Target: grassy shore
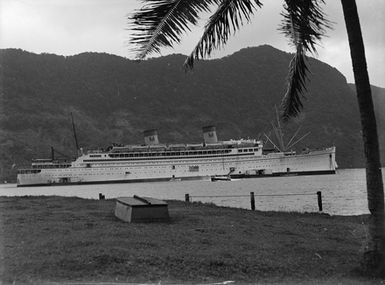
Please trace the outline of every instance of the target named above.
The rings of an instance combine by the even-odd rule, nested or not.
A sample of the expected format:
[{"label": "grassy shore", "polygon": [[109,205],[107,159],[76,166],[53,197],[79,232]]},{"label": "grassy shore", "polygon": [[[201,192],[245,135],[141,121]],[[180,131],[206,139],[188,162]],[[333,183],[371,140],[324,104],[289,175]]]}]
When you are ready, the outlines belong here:
[{"label": "grassy shore", "polygon": [[87,282],[145,282],[180,283],[211,283],[231,280],[240,284],[247,283],[358,284],[384,281],[366,279],[357,273],[366,235],[365,216],[349,217],[309,214],[253,211],[196,203],[189,204],[178,201],[169,201],[170,222],[164,223],[149,223],[131,224],[122,222],[114,216],[115,200],[93,200],[52,196],[48,197],[0,197],[0,240],[1,248],[0,280],[4,283]]}]

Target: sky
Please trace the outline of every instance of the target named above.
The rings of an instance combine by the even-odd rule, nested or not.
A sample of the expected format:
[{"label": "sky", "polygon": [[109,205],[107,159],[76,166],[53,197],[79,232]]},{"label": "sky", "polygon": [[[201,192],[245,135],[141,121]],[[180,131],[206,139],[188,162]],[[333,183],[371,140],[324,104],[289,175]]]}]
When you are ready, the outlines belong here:
[{"label": "sky", "polygon": [[[127,16],[142,6],[142,2],[138,0],[0,0],[0,48],[17,48],[36,53],[52,53],[60,55],[72,55],[84,52],[103,52],[133,59],[135,55],[130,49],[129,41],[130,33]],[[226,46],[213,54],[213,58],[222,57],[233,53],[243,48],[267,44],[284,51],[293,52],[293,48],[284,36],[277,29],[280,23],[283,0],[262,0],[263,7],[256,12],[250,23],[245,25],[231,38]],[[370,80],[372,85],[385,88],[385,0],[356,0],[364,39]],[[354,82],[348,43],[341,5],[339,0],[325,0],[324,10],[330,21],[334,22],[332,30],[328,30],[327,35],[317,49],[318,54],[312,56],[336,68],[346,77],[348,82]],[[176,53],[189,54],[202,34],[204,21],[208,19],[208,15],[203,15],[199,25],[183,37],[181,44],[177,45],[172,49],[163,49],[161,55]]]}]

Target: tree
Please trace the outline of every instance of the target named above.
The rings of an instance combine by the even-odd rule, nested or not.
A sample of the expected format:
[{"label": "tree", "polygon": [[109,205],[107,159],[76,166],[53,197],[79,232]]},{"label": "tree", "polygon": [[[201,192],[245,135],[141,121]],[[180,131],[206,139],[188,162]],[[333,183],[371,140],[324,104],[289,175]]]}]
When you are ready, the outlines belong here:
[{"label": "tree", "polygon": [[368,247],[364,257],[364,264],[366,271],[371,271],[377,275],[385,275],[385,235],[384,202],[384,196],[378,140],[377,128],[369,79],[366,62],[364,46],[357,9],[355,1],[349,0],[341,0],[348,36],[356,88],[357,97],[359,106],[364,147],[366,163],[367,197],[370,214]]},{"label": "tree", "polygon": [[[196,25],[202,12],[207,13],[216,8],[206,24],[202,37],[186,60],[184,66],[188,69],[193,67],[195,61],[209,56],[212,51],[226,44],[231,34],[236,32],[246,22],[250,22],[252,14],[263,5],[259,0],[143,0],[146,5],[129,17],[134,33],[131,42],[138,53],[138,59],[142,59],[152,52],[159,52],[162,47],[172,47],[175,43],[179,43],[183,33],[189,30],[190,25]],[[366,162],[366,170],[368,205],[370,210],[368,247],[364,255],[364,269],[378,275],[385,274],[385,224],[383,183],[382,179],[376,123],[361,31],[355,0],[341,0],[348,35],[361,119]],[[283,20],[280,29],[290,40],[295,49],[295,54],[289,66],[287,89],[282,101],[282,118],[286,121],[293,117],[297,116],[303,107],[301,101],[303,97],[303,93],[306,89],[308,68],[306,62],[306,52],[315,53],[317,42],[321,40],[327,28],[330,28],[330,23],[325,17],[321,7],[323,0],[284,0]]]}]

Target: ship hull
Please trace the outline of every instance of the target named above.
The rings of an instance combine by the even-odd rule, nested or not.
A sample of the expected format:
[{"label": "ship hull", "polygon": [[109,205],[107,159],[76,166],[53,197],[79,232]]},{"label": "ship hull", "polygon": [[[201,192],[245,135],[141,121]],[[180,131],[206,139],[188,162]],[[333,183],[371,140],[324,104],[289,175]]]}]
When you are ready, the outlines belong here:
[{"label": "ship hull", "polygon": [[85,159],[80,163],[67,168],[40,169],[30,173],[19,173],[17,178],[18,182],[18,187],[33,186],[65,185],[119,183],[155,182],[159,181],[208,180],[212,177],[219,176],[227,176],[233,178],[248,178],[307,175],[334,174],[336,169],[335,156],[335,147],[301,154],[285,153],[278,153],[264,154],[248,153],[236,154],[230,153],[222,155],[212,155],[188,157],[137,159],[114,159],[108,158],[99,160]]}]

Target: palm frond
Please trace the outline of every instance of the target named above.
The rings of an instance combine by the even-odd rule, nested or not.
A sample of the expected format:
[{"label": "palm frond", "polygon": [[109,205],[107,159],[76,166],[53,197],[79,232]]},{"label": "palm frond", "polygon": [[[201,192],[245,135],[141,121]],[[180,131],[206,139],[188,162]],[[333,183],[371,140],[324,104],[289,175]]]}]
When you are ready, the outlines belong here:
[{"label": "palm frond", "polygon": [[247,23],[251,21],[251,16],[255,11],[257,6],[261,8],[262,4],[259,0],[222,0],[214,14],[209,18],[202,36],[195,48],[186,60],[184,64],[186,68],[193,68],[194,60],[198,60],[210,55],[213,50],[221,47],[226,44],[231,34],[236,32],[244,24],[245,19]]},{"label": "palm frond", "polygon": [[284,11],[281,15],[283,16],[283,20],[280,29],[291,41],[296,46],[301,43],[305,51],[316,52],[316,45],[322,38],[325,35],[326,29],[331,28],[331,22],[326,17],[322,9],[320,4],[324,4],[324,0],[285,0]]},{"label": "palm frond", "polygon": [[281,106],[283,110],[282,117],[283,121],[288,121],[291,117],[295,117],[299,114],[303,107],[302,100],[304,98],[303,91],[306,91],[306,84],[308,68],[306,64],[306,58],[303,53],[303,50],[301,46],[299,46],[296,53],[291,61],[289,66],[288,85],[286,92],[283,98]]},{"label": "palm frond", "polygon": [[304,98],[303,91],[306,91],[306,83],[309,70],[306,64],[306,52],[316,53],[316,45],[325,34],[327,28],[331,28],[331,22],[327,20],[321,8],[320,4],[324,4],[324,0],[286,0],[284,7],[285,11],[282,13],[283,19],[280,29],[296,48],[296,53],[290,63],[289,68],[288,83],[287,90],[282,102],[283,111],[282,118],[286,121],[291,117],[297,116],[303,108],[302,99]]},{"label": "palm frond", "polygon": [[138,54],[137,58],[142,59],[152,52],[159,52],[161,47],[171,47],[175,43],[179,43],[182,33],[190,30],[189,26],[197,24],[200,12],[209,11],[211,4],[218,4],[220,0],[144,0],[145,5],[131,16],[128,16],[129,24],[134,32],[130,41],[134,46],[133,50]]}]

